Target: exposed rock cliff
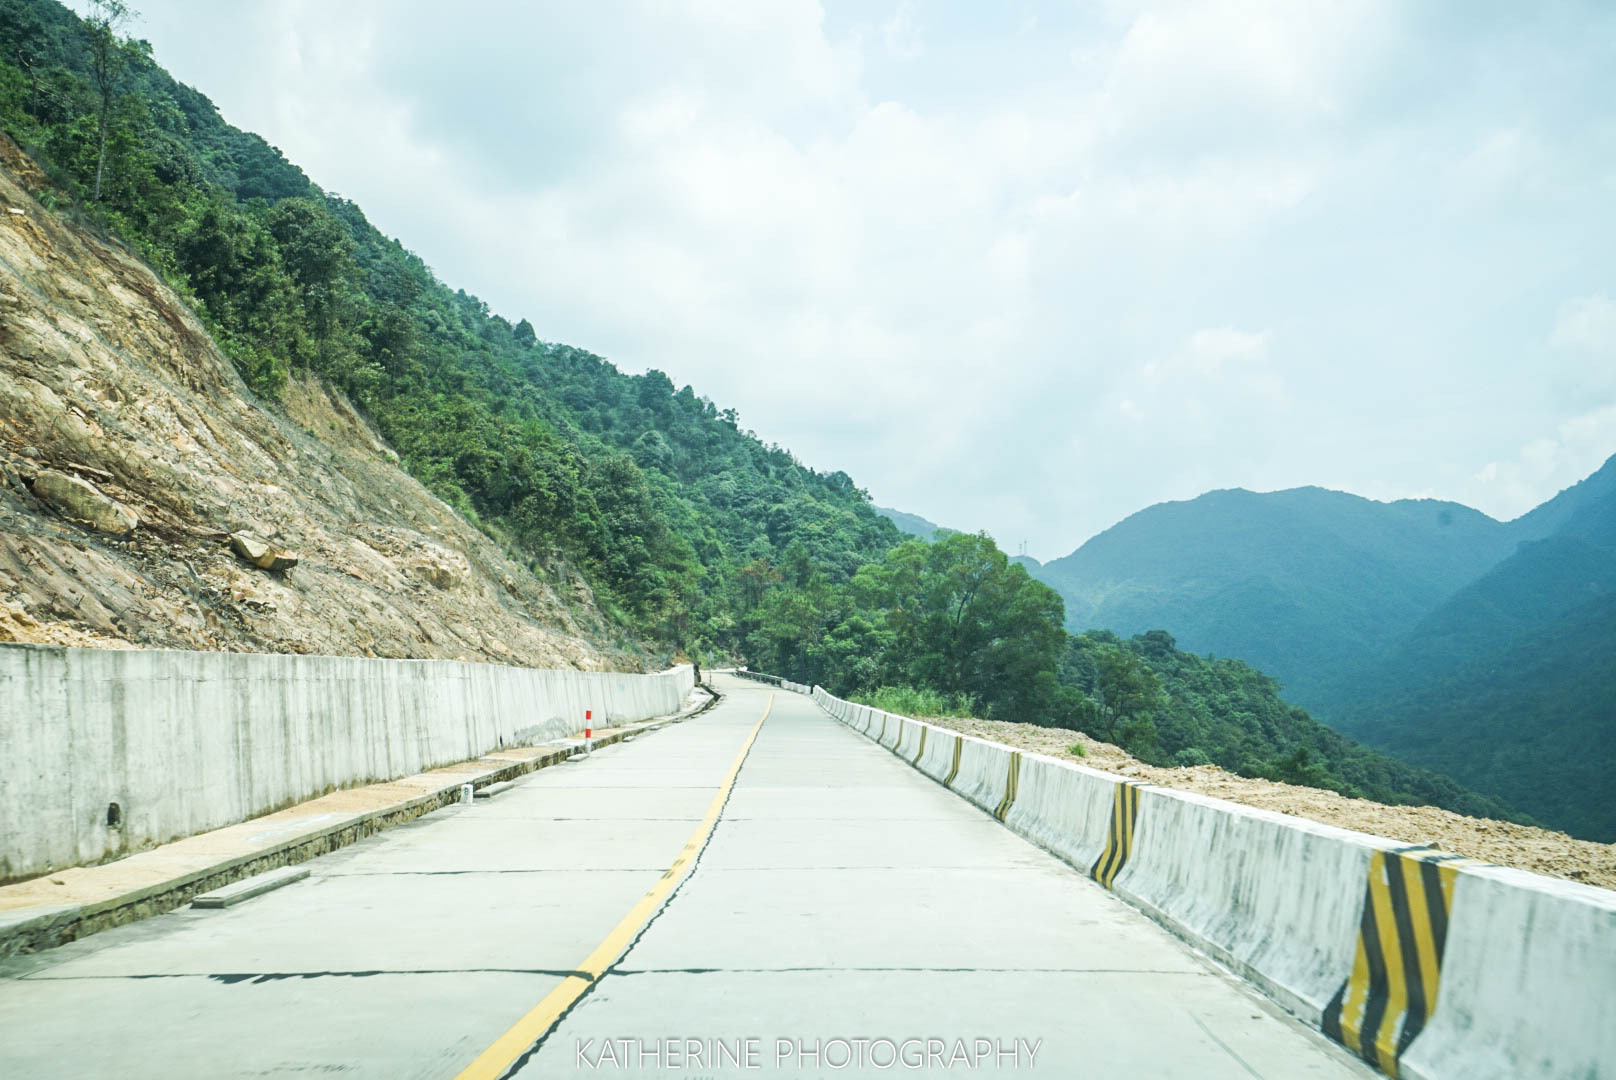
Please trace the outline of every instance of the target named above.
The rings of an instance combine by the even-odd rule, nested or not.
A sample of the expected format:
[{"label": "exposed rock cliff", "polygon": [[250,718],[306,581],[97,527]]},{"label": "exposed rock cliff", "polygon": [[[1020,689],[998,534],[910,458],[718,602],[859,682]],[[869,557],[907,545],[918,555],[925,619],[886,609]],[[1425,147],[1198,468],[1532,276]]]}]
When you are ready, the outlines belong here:
[{"label": "exposed rock cliff", "polygon": [[[30,196],[46,183],[33,164],[0,134],[0,641],[478,659],[542,666],[637,667],[631,656],[591,644],[609,635],[585,583],[570,571],[524,568],[399,468],[394,455],[341,397],[312,381],[294,382],[277,411],[258,404],[185,304],[133,255],[59,219]],[[264,569],[239,552],[260,543],[298,561],[291,569]],[[264,555],[257,563],[285,568],[287,559]]]}]

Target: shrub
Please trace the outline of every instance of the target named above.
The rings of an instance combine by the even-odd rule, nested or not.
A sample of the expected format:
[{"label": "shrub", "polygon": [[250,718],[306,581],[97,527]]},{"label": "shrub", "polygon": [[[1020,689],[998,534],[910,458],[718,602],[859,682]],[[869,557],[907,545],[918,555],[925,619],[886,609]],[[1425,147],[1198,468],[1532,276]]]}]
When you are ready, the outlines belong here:
[{"label": "shrub", "polygon": [[976,703],[969,694],[946,694],[932,689],[901,686],[887,686],[865,693],[853,695],[852,700],[895,714],[915,717],[971,716]]}]

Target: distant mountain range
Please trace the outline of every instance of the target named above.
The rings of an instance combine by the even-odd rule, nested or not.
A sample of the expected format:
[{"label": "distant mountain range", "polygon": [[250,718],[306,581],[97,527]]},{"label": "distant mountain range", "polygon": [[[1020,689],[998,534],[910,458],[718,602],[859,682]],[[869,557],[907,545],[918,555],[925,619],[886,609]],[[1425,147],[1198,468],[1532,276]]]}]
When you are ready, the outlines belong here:
[{"label": "distant mountain range", "polygon": [[878,514],[892,521],[901,532],[930,542],[936,540],[939,535],[945,535],[957,531],[935,524],[920,516],[893,509],[872,505],[872,509]]},{"label": "distant mountain range", "polygon": [[1283,681],[1289,699],[1343,730],[1409,761],[1446,772],[1475,790],[1497,795],[1546,822],[1597,839],[1616,840],[1616,659],[1616,462],[1615,457],[1591,477],[1508,524],[1458,504],[1425,499],[1384,503],[1314,487],[1265,494],[1229,489],[1142,510],[1050,564],[1023,563],[1064,596],[1070,630],[1107,628],[1125,636],[1165,628],[1184,649],[1241,658]]},{"label": "distant mountain range", "polygon": [[1341,680],[1323,713],[1332,724],[1407,761],[1448,773],[1473,788],[1495,795],[1546,822],[1593,839],[1616,842],[1616,462],[1615,458],[1592,477],[1512,524],[1529,535],[1514,553],[1451,596],[1383,652],[1375,664]]},{"label": "distant mountain range", "polygon": [[1072,631],[1105,628],[1126,636],[1167,628],[1185,649],[1237,657],[1281,679],[1294,702],[1312,708],[1328,698],[1320,693],[1341,670],[1362,664],[1457,591],[1509,555],[1518,541],[1509,527],[1460,504],[1427,500],[1384,503],[1317,487],[1260,494],[1238,489],[1214,491],[1189,501],[1158,504],[1132,515],[1067,555],[1031,571],[1062,594]]}]

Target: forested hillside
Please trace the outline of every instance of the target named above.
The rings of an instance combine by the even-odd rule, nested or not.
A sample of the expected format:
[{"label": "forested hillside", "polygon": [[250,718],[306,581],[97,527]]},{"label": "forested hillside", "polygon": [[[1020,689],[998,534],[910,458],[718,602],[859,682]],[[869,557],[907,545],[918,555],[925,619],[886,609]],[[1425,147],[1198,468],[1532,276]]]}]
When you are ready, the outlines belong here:
[{"label": "forested hillside", "polygon": [[[1457,787],[1334,737],[1279,700],[1272,683],[1247,666],[1180,654],[1167,637],[1069,639],[1061,597],[983,536],[933,531],[934,542],[906,541],[844,472],[819,473],[742,428],[738,416],[656,371],[632,377],[582,349],[546,342],[526,320],[511,321],[437,279],[418,256],[374,230],[356,204],[327,194],[264,140],[227,125],[204,95],[174,82],[139,44],[125,39],[122,5],[102,1],[85,22],[51,0],[0,0],[0,123],[46,170],[34,193],[44,204],[124,242],[184,296],[257,394],[274,404],[294,376],[319,378],[342,393],[399,454],[406,468],[537,575],[581,571],[624,631],[705,657],[730,656],[847,694],[906,688],[991,716],[1080,728],[1122,742],[1152,761],[1204,755],[1255,774],[1284,776],[1394,801],[1427,800],[1462,811],[1497,809]],[[1160,549],[1161,564],[1179,573],[1180,551]],[[1252,555],[1249,565],[1283,564],[1270,553]],[[1457,514],[1454,532],[1481,528]],[[1350,600],[1344,585],[1320,603]],[[1382,589],[1418,582],[1408,572]]]},{"label": "forested hillside", "polygon": [[1518,538],[1505,526],[1468,507],[1429,500],[1383,503],[1315,487],[1260,494],[1242,490],[1215,491],[1185,502],[1159,504],[1135,514],[1035,573],[1063,593],[1070,630],[1110,629],[1126,636],[1166,627],[1191,650],[1239,657],[1279,678],[1290,698],[1311,708],[1328,703],[1328,688],[1340,674],[1366,662],[1443,600],[1508,554]]},{"label": "forested hillside", "polygon": [[1536,523],[1554,526],[1551,536],[1522,545],[1516,553],[1447,600],[1345,689],[1334,715],[1342,728],[1411,761],[1445,771],[1475,789],[1495,794],[1544,821],[1594,840],[1616,840],[1616,662],[1616,462],[1615,458],[1587,480],[1533,512]]},{"label": "forested hillside", "polygon": [[1281,698],[1275,681],[1240,660],[1207,658],[1178,650],[1171,634],[1157,630],[1125,640],[1105,630],[1074,637],[1060,631],[1060,599],[984,538],[954,534],[930,543],[908,540],[840,588],[806,570],[797,588],[766,597],[754,650],[765,668],[909,715],[965,714],[1073,728],[1122,747],[1146,762],[1163,765],[1218,764],[1235,772],[1343,792],[1389,803],[1429,803],[1476,816],[1512,817],[1503,801],[1476,795],[1444,776],[1404,764],[1332,731]]},{"label": "forested hillside", "polygon": [[1105,628],[1127,635],[1165,627],[1194,651],[1239,657],[1278,678],[1287,699],[1305,704],[1318,718],[1414,765],[1435,769],[1550,824],[1596,840],[1616,837],[1609,776],[1616,767],[1616,624],[1609,617],[1616,588],[1616,466],[1613,462],[1516,521],[1501,523],[1460,505],[1423,500],[1383,503],[1314,488],[1268,493],[1221,491],[1139,512],[1058,561],[1029,570],[1062,590],[1070,629]]},{"label": "forested hillside", "polygon": [[1345,714],[1343,729],[1410,762],[1445,772],[1475,790],[1495,795],[1549,825],[1588,839],[1616,842],[1616,812],[1612,776],[1616,774],[1616,628],[1615,591],[1584,604],[1553,623],[1519,634],[1505,649],[1456,662],[1386,692]]},{"label": "forested hillside", "polygon": [[1282,700],[1276,681],[1240,660],[1206,657],[1179,650],[1171,634],[1155,630],[1126,641],[1100,630],[1073,638],[1064,669],[1067,682],[1086,693],[1077,724],[1090,734],[1118,744],[1149,763],[1183,765],[1214,763],[1239,774],[1327,789],[1388,803],[1431,803],[1474,816],[1502,818],[1512,816],[1504,801],[1474,794],[1446,777],[1393,759],[1365,747],[1318,722],[1304,710]]},{"label": "forested hillside", "polygon": [[0,0],[0,123],[46,170],[55,188],[41,196],[122,238],[188,298],[255,391],[272,400],[295,369],[316,373],[346,393],[428,487],[517,551],[578,566],[631,629],[689,648],[739,646],[745,631],[729,617],[735,597],[794,545],[834,580],[844,580],[899,537],[843,473],[820,474],[742,429],[739,418],[656,371],[630,377],[587,351],[541,341],[527,321],[509,322],[476,298],[442,284],[419,258],[372,227],[354,203],[328,195],[263,139],[228,126],[204,95],[171,79],[138,43],[125,40],[119,5],[98,5],[99,21],[84,22],[53,0]]}]

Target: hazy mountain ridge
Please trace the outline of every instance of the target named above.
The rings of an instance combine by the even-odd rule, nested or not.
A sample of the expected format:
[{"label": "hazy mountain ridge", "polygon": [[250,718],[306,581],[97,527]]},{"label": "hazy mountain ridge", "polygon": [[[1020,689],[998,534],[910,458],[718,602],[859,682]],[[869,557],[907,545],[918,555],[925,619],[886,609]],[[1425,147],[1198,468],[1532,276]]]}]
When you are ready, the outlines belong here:
[{"label": "hazy mountain ridge", "polygon": [[1547,522],[1559,526],[1552,535],[1523,543],[1513,554],[1447,600],[1386,651],[1382,659],[1360,679],[1344,681],[1330,716],[1342,728],[1411,762],[1446,771],[1473,787],[1498,795],[1533,815],[1596,839],[1616,840],[1616,801],[1611,798],[1616,767],[1616,462],[1615,458],[1593,476],[1528,515],[1534,529]]},{"label": "hazy mountain ridge", "polygon": [[1379,503],[1350,494],[1309,487],[1262,494],[1236,489],[1213,491],[1189,501],[1159,504],[1136,513],[1069,554],[1031,571],[1063,594],[1070,630],[1106,628],[1128,636],[1157,628],[1169,629],[1186,649],[1239,657],[1280,679],[1296,702],[1312,707],[1321,701],[1315,691],[1336,666],[1368,662],[1391,636],[1411,629],[1433,607],[1508,554],[1515,542],[1507,526],[1461,504],[1424,500]]},{"label": "hazy mountain ridge", "polygon": [[879,515],[888,519],[903,533],[930,542],[935,540],[941,535],[946,535],[957,531],[934,523],[920,516],[895,509],[872,505],[872,509]]},{"label": "hazy mountain ridge", "polygon": [[[1599,658],[1616,652],[1616,626],[1606,617],[1616,588],[1616,458],[1593,475],[1514,521],[1500,522],[1462,505],[1423,499],[1384,503],[1312,487],[1262,494],[1235,489],[1147,508],[1092,539],[1070,555],[1029,571],[1056,587],[1066,600],[1070,629],[1107,628],[1126,635],[1167,628],[1187,650],[1240,657],[1283,681],[1287,696],[1335,725],[1418,764],[1435,768],[1555,824],[1604,839],[1616,835],[1616,816],[1598,809],[1610,802],[1589,762],[1616,767],[1616,677]],[[1583,779],[1569,788],[1540,778],[1574,774]]]}]

